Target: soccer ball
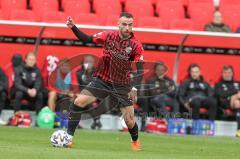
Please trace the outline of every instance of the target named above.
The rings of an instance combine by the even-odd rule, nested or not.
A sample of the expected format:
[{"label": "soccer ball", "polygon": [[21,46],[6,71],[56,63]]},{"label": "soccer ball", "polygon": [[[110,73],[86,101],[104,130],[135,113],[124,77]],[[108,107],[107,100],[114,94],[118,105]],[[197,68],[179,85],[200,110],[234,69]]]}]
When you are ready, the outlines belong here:
[{"label": "soccer ball", "polygon": [[53,146],[56,147],[66,147],[67,145],[70,141],[70,139],[68,135],[65,131],[61,130],[59,130],[55,131],[51,136],[51,139],[50,139]]}]

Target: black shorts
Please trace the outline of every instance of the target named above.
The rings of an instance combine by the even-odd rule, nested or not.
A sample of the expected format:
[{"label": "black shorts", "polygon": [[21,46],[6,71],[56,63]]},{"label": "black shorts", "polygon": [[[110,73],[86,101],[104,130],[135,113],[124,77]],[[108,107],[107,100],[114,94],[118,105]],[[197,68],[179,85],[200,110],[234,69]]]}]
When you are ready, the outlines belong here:
[{"label": "black shorts", "polygon": [[84,89],[87,90],[95,97],[99,100],[102,100],[110,96],[111,98],[110,103],[108,104],[112,104],[116,105],[116,103],[118,107],[125,107],[133,105],[133,104],[132,100],[128,98],[128,94],[131,90],[131,86],[129,85],[121,86],[123,85],[115,85],[104,81],[98,78],[94,78],[94,80],[87,85]]}]

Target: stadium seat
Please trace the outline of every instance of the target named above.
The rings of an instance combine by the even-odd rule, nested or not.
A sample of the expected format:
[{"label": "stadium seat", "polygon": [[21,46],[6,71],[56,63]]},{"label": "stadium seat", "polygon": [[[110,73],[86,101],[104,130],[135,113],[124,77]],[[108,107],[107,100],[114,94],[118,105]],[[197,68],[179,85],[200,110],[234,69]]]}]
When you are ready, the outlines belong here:
[{"label": "stadium seat", "polygon": [[35,13],[40,16],[43,12],[50,11],[58,11],[59,7],[58,4],[58,0],[33,0],[32,3],[32,8]]},{"label": "stadium seat", "polygon": [[[199,1],[199,2],[195,0],[191,0],[193,1],[189,1],[188,10],[188,15],[191,16],[192,12],[196,10],[202,10],[204,12],[208,11],[209,13],[211,12],[212,14],[215,10],[214,4],[212,0],[210,1],[205,0],[207,1],[206,2],[204,1]],[[209,15],[212,16],[212,15],[213,14]]]},{"label": "stadium seat", "polygon": [[213,0],[188,0],[188,6],[191,6],[192,4],[201,3],[212,5],[214,4]]},{"label": "stadium seat", "polygon": [[192,21],[193,21],[195,25],[198,25],[198,30],[203,30],[205,25],[211,22],[212,22],[213,16],[213,12],[209,10],[206,9],[206,10],[199,8],[200,9],[196,9],[192,11],[190,17]]},{"label": "stadium seat", "polygon": [[120,16],[114,15],[110,15],[106,18],[105,25],[110,26],[117,26],[118,21],[119,17]]},{"label": "stadium seat", "polygon": [[167,1],[163,3],[165,4],[163,5],[158,5],[157,8],[157,12],[159,16],[160,17],[164,19],[168,19],[166,20],[173,19],[183,19],[185,17],[184,10],[184,9],[181,2]]},{"label": "stadium seat", "polygon": [[234,10],[236,11],[232,10],[234,11],[230,10],[227,10],[223,12],[223,20],[225,24],[229,25],[232,30],[233,31],[235,32],[238,26],[239,27],[240,25],[240,13],[239,9],[238,11]]},{"label": "stadium seat", "polygon": [[19,10],[23,10],[27,8],[27,5],[26,0],[1,0],[1,6],[2,10],[7,17],[9,16],[11,11],[14,10],[18,9]]},{"label": "stadium seat", "polygon": [[39,19],[36,14],[32,11],[28,10],[13,10],[10,15],[10,20],[25,21],[39,21]]},{"label": "stadium seat", "polygon": [[139,5],[144,4],[148,4],[146,5],[152,4],[151,0],[126,0],[125,5],[125,7],[127,7],[132,5],[141,4]]},{"label": "stadium seat", "polygon": [[77,2],[77,3],[73,1],[69,1],[68,3],[67,1],[64,7],[64,11],[66,14],[66,15],[70,16],[78,14],[89,14],[90,12],[90,5],[89,3],[85,3]]},{"label": "stadium seat", "polygon": [[76,23],[78,24],[82,24],[95,25],[102,25],[103,23],[102,18],[100,18],[95,14],[76,14],[78,15],[74,15],[73,17]]},{"label": "stadium seat", "polygon": [[61,0],[62,7],[63,6],[67,5],[65,4],[69,2],[83,3],[90,3],[90,1],[88,0]]},{"label": "stadium seat", "polygon": [[236,6],[240,5],[240,1],[238,0],[220,0],[219,6],[220,10],[224,7],[230,5],[238,5]]},{"label": "stadium seat", "polygon": [[229,5],[225,5],[220,8],[220,11],[223,13],[227,11],[227,12],[230,11],[234,12],[238,12],[240,7],[240,4],[236,5],[231,5],[233,4]]},{"label": "stadium seat", "polygon": [[143,16],[152,16],[153,18],[154,14],[154,11],[153,6],[149,3],[132,3],[131,5],[127,6],[126,6],[125,10],[128,12],[132,13],[134,17],[138,17],[139,18]]},{"label": "stadium seat", "polygon": [[156,17],[143,17],[138,20],[138,25],[137,25],[138,27],[151,28],[158,28],[167,29],[168,27],[168,23],[160,18]]},{"label": "stadium seat", "polygon": [[163,7],[164,7],[165,3],[177,3],[181,6],[185,5],[184,4],[183,1],[185,0],[166,0],[168,1],[164,0],[155,0],[156,8]]},{"label": "stadium seat", "polygon": [[182,30],[195,30],[194,24],[191,20],[187,19],[182,20],[174,19],[175,20],[171,20],[169,24],[169,29]]},{"label": "stadium seat", "polygon": [[110,5],[100,4],[95,6],[95,10],[96,14],[101,16],[105,16],[109,15],[110,12],[111,14],[112,15],[116,15],[120,16],[119,15],[122,11],[121,7],[120,7],[117,5]]},{"label": "stadium seat", "polygon": [[7,19],[6,16],[5,16],[3,11],[1,9],[0,11],[0,19],[2,20]]},{"label": "stadium seat", "polygon": [[66,17],[67,17],[65,13],[57,11],[47,11],[49,12],[44,12],[41,17],[41,21],[46,22],[54,22],[65,23],[66,19]]},{"label": "stadium seat", "polygon": [[[93,8],[94,12],[98,13],[97,14],[101,12],[102,13],[104,12],[104,8],[103,10],[99,10],[101,9],[105,6],[107,8],[113,8],[117,10],[113,13],[118,12],[122,12],[122,6],[120,2],[120,0],[94,0],[93,3]],[[108,14],[112,12],[111,11],[110,9],[108,13],[108,9],[105,14],[105,16],[107,12]]]},{"label": "stadium seat", "polygon": [[117,5],[121,4],[121,0],[92,0],[93,2],[94,7],[95,6],[101,4],[116,4]]}]

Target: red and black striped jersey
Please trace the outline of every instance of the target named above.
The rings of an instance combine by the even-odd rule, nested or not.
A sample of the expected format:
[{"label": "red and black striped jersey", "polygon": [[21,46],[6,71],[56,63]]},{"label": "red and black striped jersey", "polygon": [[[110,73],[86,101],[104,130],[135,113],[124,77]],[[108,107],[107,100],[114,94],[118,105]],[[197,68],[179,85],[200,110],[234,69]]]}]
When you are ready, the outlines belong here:
[{"label": "red and black striped jersey", "polygon": [[132,69],[132,65],[134,62],[143,61],[143,49],[142,45],[135,37],[133,33],[132,32],[132,36],[128,39],[123,40],[119,35],[119,31],[104,31],[93,35],[93,41],[98,44],[103,44],[103,50],[102,55],[98,63],[97,68],[97,69],[94,75],[102,80],[113,84],[122,85],[129,85],[130,83],[130,72]]}]

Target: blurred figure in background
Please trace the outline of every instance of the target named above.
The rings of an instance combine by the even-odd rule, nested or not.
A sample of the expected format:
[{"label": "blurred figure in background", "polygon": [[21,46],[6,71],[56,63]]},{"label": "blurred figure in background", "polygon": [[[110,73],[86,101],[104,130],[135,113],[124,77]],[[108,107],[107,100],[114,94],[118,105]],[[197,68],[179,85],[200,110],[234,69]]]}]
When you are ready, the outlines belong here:
[{"label": "blurred figure in background", "polygon": [[55,112],[56,111],[58,111],[64,108],[58,108],[57,103],[59,102],[57,101],[68,99],[69,101],[69,98],[73,98],[74,93],[73,92],[72,83],[74,76],[71,71],[71,68],[68,59],[61,59],[57,68],[49,78],[50,84],[49,88],[48,101],[48,105],[51,110]]},{"label": "blurred figure in background", "polygon": [[23,63],[22,55],[18,53],[14,54],[11,60],[13,69],[15,70],[18,66],[22,65]]},{"label": "blurred figure in background", "polygon": [[23,59],[21,54],[20,53],[16,53],[12,56],[11,61],[11,66],[9,67],[7,67],[6,72],[7,76],[9,77],[8,82],[10,90],[10,101],[11,99],[14,95],[14,92],[11,91],[14,91],[12,87],[13,87],[13,85],[15,78],[15,71],[19,66],[23,64]]},{"label": "blurred figure in background", "polygon": [[192,111],[192,116],[194,120],[198,120],[200,116],[200,109],[201,107],[205,107],[209,110],[208,111],[209,120],[214,121],[216,116],[217,106],[216,100],[213,95],[214,95],[214,91],[213,90],[207,82],[206,82],[201,74],[200,66],[196,64],[191,64],[188,68],[188,79],[183,82],[180,86],[179,91],[179,97],[181,104],[183,104],[188,111]]},{"label": "blurred figure in background", "polygon": [[215,94],[218,101],[218,106],[219,104],[220,109],[229,109],[236,110],[236,114],[237,128],[238,130],[236,136],[240,137],[240,84],[239,82],[234,80],[234,71],[232,66],[230,65],[226,65],[228,66],[224,66],[222,70],[222,76],[220,81],[216,84],[215,89]]},{"label": "blurred figure in background", "polygon": [[[95,60],[92,55],[88,55],[84,57],[83,62],[81,68],[76,71],[77,81],[78,81],[79,89],[80,91],[84,89],[92,80],[93,82],[93,74],[95,70],[94,66]],[[100,116],[92,116],[93,118],[93,122],[91,126],[92,129],[96,129],[96,128],[100,129],[102,126],[101,122],[100,121]],[[92,106],[93,104],[97,106],[97,104],[96,102],[89,105],[88,108],[94,106]]]},{"label": "blurred figure in background", "polygon": [[81,90],[93,80],[93,76],[92,75],[95,70],[94,65],[95,60],[94,59],[91,55],[89,55],[84,57],[83,63],[80,69],[78,69],[76,73],[77,77],[77,80],[79,85],[79,89]]},{"label": "blurred figure in background", "polygon": [[[0,68],[0,114],[1,116],[1,113],[6,103],[8,91],[8,79],[4,71]],[[4,121],[2,121],[4,120],[0,117],[0,125],[5,125],[8,123]]]},{"label": "blurred figure in background", "polygon": [[43,96],[41,91],[42,87],[42,78],[39,69],[36,65],[36,57],[34,53],[28,53],[26,56],[25,61],[24,63],[15,68],[15,78],[13,86],[14,104],[13,102],[14,111],[16,112],[20,111],[21,107],[21,101],[22,99],[26,99],[32,103],[31,105],[35,108],[37,114],[40,110],[41,110],[43,101]]},{"label": "blurred figure in background", "polygon": [[166,75],[166,74],[168,70],[167,66],[162,62],[159,62],[155,64],[154,69],[154,75],[148,82],[149,87],[150,85],[149,92],[150,90],[149,95],[152,96],[150,100],[150,103],[154,110],[157,111],[163,112],[168,111],[165,107],[170,106],[172,112],[176,113],[179,112],[179,104],[177,100],[176,99],[176,95],[177,91],[175,82]]},{"label": "blurred figure in background", "polygon": [[205,29],[204,29],[205,31],[218,32],[231,32],[231,30],[228,25],[224,24],[223,22],[222,13],[219,11],[215,11],[213,15],[213,21],[210,23],[205,25]]}]

